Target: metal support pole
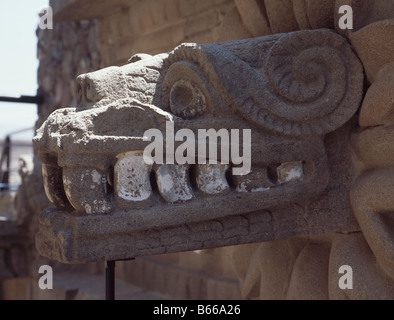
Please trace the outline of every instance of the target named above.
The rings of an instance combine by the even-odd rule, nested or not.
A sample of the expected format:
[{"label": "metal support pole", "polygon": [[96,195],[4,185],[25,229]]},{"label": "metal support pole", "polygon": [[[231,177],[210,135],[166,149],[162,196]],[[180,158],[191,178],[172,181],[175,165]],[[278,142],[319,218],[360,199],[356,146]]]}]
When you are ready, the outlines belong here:
[{"label": "metal support pole", "polygon": [[42,104],[44,100],[45,99],[41,96],[29,96],[23,95],[18,98],[14,97],[0,96],[0,102],[8,102],[25,103],[38,104]]},{"label": "metal support pole", "polygon": [[105,300],[115,300],[115,261],[113,260],[109,260],[111,261],[106,261],[106,296]]},{"label": "metal support pole", "polygon": [[[5,140],[3,149],[0,160],[0,182],[2,186],[6,186],[0,188],[0,191],[3,191],[8,190],[9,181],[10,165],[10,156],[11,140],[9,135],[8,135]],[[2,169],[4,160],[6,163],[5,162],[6,167],[5,170]]]},{"label": "metal support pole", "polygon": [[114,260],[105,261],[105,267],[106,265],[105,274],[105,284],[106,300],[115,300],[115,265],[116,261],[128,261],[135,260],[135,258],[128,258],[124,259]]}]

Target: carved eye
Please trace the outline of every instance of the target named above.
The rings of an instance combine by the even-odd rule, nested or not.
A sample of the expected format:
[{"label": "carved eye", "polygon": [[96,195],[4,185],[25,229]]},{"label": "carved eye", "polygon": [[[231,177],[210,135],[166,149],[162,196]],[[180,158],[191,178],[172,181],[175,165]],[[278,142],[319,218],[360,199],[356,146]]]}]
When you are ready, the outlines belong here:
[{"label": "carved eye", "polygon": [[206,100],[204,95],[197,85],[191,81],[182,79],[174,83],[171,89],[170,94],[170,108],[174,114],[185,119],[191,119],[203,114],[206,108]]}]

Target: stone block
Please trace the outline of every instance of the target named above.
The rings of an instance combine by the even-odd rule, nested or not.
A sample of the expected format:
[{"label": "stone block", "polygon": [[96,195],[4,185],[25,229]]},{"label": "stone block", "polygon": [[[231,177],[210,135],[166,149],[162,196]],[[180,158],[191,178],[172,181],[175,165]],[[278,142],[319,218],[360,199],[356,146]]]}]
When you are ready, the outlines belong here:
[{"label": "stone block", "polygon": [[244,24],[241,16],[237,8],[235,7],[230,9],[224,18],[220,26],[215,33],[217,33],[216,37],[222,41],[228,41],[232,40],[248,38],[252,37],[252,35],[246,28]]},{"label": "stone block", "polygon": [[273,33],[277,33],[288,32],[298,30],[298,25],[295,17],[293,11],[293,5],[291,0],[278,1],[272,0],[264,0],[266,10],[268,18],[270,28]]},{"label": "stone block", "polygon": [[254,37],[261,36],[271,34],[271,30],[268,19],[266,11],[264,4],[262,0],[234,0],[239,13],[246,28],[250,33]]},{"label": "stone block", "polygon": [[184,27],[185,38],[189,38],[194,36],[197,34],[213,28],[220,23],[218,11],[210,10],[192,16],[186,20]]},{"label": "stone block", "polygon": [[306,5],[306,9],[308,16],[308,20],[310,24],[313,29],[322,28],[334,28],[334,1],[328,0],[321,0],[317,1],[309,0],[305,0]]},{"label": "stone block", "polygon": [[386,35],[393,32],[394,24],[394,19],[385,20],[371,24],[354,33],[350,37],[350,41],[355,48],[362,62],[366,72],[366,76],[369,82],[371,83],[377,79],[379,71],[385,66],[392,63],[394,61],[393,56],[393,48],[394,46],[392,37],[386,37]]},{"label": "stone block", "polygon": [[31,300],[32,298],[31,292],[32,282],[30,278],[26,277],[18,277],[20,278],[15,278],[4,280],[0,282],[0,296],[2,300]]},{"label": "stone block", "polygon": [[132,5],[135,0],[95,0],[97,1],[89,0],[75,0],[55,1],[51,0],[50,4],[53,9],[54,17],[55,21],[87,20],[100,18],[107,15],[112,12],[116,12],[119,8],[126,7]]}]

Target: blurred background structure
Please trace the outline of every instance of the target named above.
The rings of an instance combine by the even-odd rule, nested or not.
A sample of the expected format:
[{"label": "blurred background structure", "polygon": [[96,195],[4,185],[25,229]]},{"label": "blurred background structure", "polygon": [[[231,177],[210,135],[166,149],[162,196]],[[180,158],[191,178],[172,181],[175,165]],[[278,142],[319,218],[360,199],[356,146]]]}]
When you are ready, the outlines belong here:
[{"label": "blurred background structure", "polygon": [[[0,37],[2,48],[0,63],[1,76],[0,81],[0,97],[6,97],[35,96],[38,88],[37,77],[38,64],[36,31],[39,20],[39,12],[41,8],[48,5],[48,0],[25,1],[22,11],[19,3],[8,1],[0,2],[0,24],[1,28]],[[16,103],[0,101],[0,150],[4,149],[7,135],[12,146],[10,150],[10,172],[7,172],[5,155],[3,155],[2,169],[3,177],[6,171],[9,176],[9,184],[14,189],[20,184],[21,180],[18,170],[19,159],[21,155],[33,156],[31,141],[34,134],[34,128],[37,118],[37,105],[29,103]]]}]

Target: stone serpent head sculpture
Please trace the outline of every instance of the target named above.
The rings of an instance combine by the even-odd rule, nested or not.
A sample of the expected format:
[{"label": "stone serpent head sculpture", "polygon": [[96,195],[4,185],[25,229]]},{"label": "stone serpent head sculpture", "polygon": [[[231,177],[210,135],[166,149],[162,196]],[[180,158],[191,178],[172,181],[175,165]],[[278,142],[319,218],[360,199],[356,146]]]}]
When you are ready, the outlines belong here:
[{"label": "stone serpent head sculpture", "polygon": [[[79,76],[79,107],[56,110],[39,129],[33,142],[42,164],[46,193],[54,206],[40,214],[40,230],[36,239],[37,248],[45,256],[68,263],[129,258],[142,255],[191,250],[336,232],[351,232],[360,230],[352,211],[348,193],[354,181],[349,137],[363,93],[363,68],[346,39],[330,30],[321,29],[204,45],[184,44],[168,53],[155,56],[137,55],[126,66],[109,68]],[[167,159],[162,163],[151,163],[144,158],[144,150],[151,147],[153,139],[164,148],[149,149],[153,159]],[[241,160],[250,160],[250,169],[240,173]],[[211,145],[217,152],[217,162],[212,161]],[[180,151],[184,157],[174,157],[174,151]],[[208,138],[208,144],[202,149],[198,147]],[[184,148],[185,141],[196,148]],[[220,152],[224,148],[230,156]]]}]

